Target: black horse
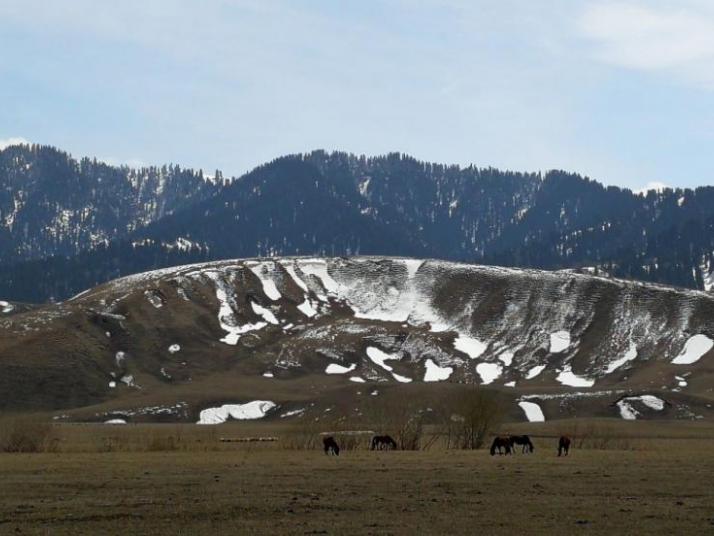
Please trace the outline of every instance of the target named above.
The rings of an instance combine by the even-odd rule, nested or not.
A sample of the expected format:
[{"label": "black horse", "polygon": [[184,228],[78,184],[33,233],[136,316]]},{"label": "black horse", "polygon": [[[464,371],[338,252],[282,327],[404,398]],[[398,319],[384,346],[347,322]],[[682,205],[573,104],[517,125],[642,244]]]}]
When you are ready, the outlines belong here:
[{"label": "black horse", "polygon": [[[528,435],[517,435],[515,436],[510,436],[511,444],[512,449],[516,445],[522,445],[522,453],[534,453],[534,446],[530,439]],[[515,447],[514,452],[515,454]]]},{"label": "black horse", "polygon": [[506,455],[510,455],[512,452],[512,445],[510,437],[504,437],[498,436],[494,438],[494,439],[490,449],[490,453],[492,456],[496,454],[497,450],[499,455],[504,455],[503,449]]},{"label": "black horse", "polygon": [[396,450],[397,446],[396,442],[391,436],[387,435],[375,435],[372,439],[370,445],[370,450]]},{"label": "black horse", "polygon": [[559,438],[558,449],[558,454],[559,458],[564,452],[565,457],[568,455],[571,442],[571,439],[567,436],[562,436]]},{"label": "black horse", "polygon": [[324,451],[326,455],[333,454],[331,455],[339,456],[340,448],[334,438],[332,436],[323,438]]}]

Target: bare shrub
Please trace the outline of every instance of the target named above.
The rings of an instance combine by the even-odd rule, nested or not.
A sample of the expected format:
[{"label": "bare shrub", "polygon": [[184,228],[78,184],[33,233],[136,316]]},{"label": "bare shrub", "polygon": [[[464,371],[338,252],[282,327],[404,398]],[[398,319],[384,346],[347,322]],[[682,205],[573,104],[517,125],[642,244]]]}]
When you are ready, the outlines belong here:
[{"label": "bare shrub", "polygon": [[369,442],[373,434],[369,433],[363,433],[358,430],[346,430],[340,431],[336,431],[334,435],[341,449],[347,451],[364,449],[368,448]]},{"label": "bare shrub", "polygon": [[455,393],[447,399],[441,410],[442,418],[442,434],[446,439],[447,448],[470,449],[477,449],[482,447],[490,435],[501,426],[505,412],[504,406],[497,392],[477,386],[471,386]]},{"label": "bare shrub", "polygon": [[607,450],[630,450],[632,446],[629,438],[617,435],[615,430],[610,426],[605,423],[591,422],[581,423],[575,422],[569,427],[565,429],[561,435],[566,435],[570,437],[574,447],[580,449]]},{"label": "bare shrub", "polygon": [[155,431],[148,440],[145,446],[145,450],[150,452],[171,451],[179,450],[179,448],[183,447],[180,433],[174,434],[156,433]]},{"label": "bare shrub", "polygon": [[388,406],[378,400],[372,401],[365,409],[369,423],[381,434],[389,434],[396,440],[398,450],[419,450],[423,448],[425,417],[425,412],[422,406],[424,401],[418,401],[410,397],[403,397],[399,399],[390,401]]},{"label": "bare shrub", "polygon": [[8,417],[0,420],[0,451],[18,453],[56,452],[58,446],[58,440],[53,433],[53,428],[51,423],[38,416],[18,416]]},{"label": "bare shrub", "polygon": [[346,451],[367,448],[372,435],[372,431],[365,431],[362,422],[354,421],[345,416],[334,415],[329,418],[324,417],[319,420],[304,418],[295,423],[287,433],[281,435],[280,442],[281,447],[290,450],[311,450],[323,448],[323,439],[328,436],[334,436],[341,450]]},{"label": "bare shrub", "polygon": [[281,446],[286,449],[291,450],[311,450],[322,447],[322,440],[320,434],[324,429],[324,425],[320,424],[319,421],[303,418],[292,427],[281,439]]}]

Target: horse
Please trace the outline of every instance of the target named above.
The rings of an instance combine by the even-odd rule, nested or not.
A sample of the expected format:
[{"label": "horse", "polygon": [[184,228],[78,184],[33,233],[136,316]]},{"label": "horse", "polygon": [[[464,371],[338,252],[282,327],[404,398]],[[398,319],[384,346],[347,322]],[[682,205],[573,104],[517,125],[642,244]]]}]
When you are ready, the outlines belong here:
[{"label": "horse", "polygon": [[[534,453],[534,446],[530,439],[528,435],[518,435],[516,436],[510,436],[511,446],[512,447],[515,445],[522,445],[522,453]],[[515,454],[515,447],[514,452]]]},{"label": "horse", "polygon": [[499,455],[503,455],[502,449],[505,449],[505,454],[509,456],[512,452],[512,445],[511,441],[509,437],[504,437],[498,436],[494,438],[494,439],[490,449],[490,453],[493,457],[497,450]]},{"label": "horse", "polygon": [[391,436],[387,435],[374,435],[370,443],[370,450],[396,450],[397,446],[396,442]]},{"label": "horse", "polygon": [[558,444],[558,456],[560,457],[563,452],[565,456],[568,456],[571,440],[568,436],[560,436]]},{"label": "horse", "polygon": [[326,455],[333,454],[331,455],[339,456],[340,448],[334,438],[332,436],[323,438],[324,451]]}]

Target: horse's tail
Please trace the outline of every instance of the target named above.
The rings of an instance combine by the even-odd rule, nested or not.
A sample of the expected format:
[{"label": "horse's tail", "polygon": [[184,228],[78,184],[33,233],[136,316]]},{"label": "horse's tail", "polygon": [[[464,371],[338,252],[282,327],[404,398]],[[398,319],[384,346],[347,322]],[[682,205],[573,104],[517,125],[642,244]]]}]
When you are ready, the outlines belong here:
[{"label": "horse's tail", "polygon": [[491,447],[490,448],[490,454],[491,456],[495,455],[498,438],[495,438],[492,443]]}]

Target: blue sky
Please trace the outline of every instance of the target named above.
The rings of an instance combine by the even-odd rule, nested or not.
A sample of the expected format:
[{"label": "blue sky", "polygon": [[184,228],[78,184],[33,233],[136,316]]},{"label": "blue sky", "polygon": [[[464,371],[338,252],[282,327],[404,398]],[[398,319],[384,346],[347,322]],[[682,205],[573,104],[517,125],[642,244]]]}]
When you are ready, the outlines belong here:
[{"label": "blue sky", "polygon": [[362,0],[358,1],[184,0],[61,0],[0,0],[0,146],[12,137],[58,146],[78,155],[94,155],[114,163],[176,163],[235,176],[282,154],[325,148],[373,155],[398,150],[425,160],[522,170],[564,169],[580,172],[600,181],[636,189],[655,181],[678,187],[714,184],[714,2],[707,0],[660,1],[502,0]]}]

